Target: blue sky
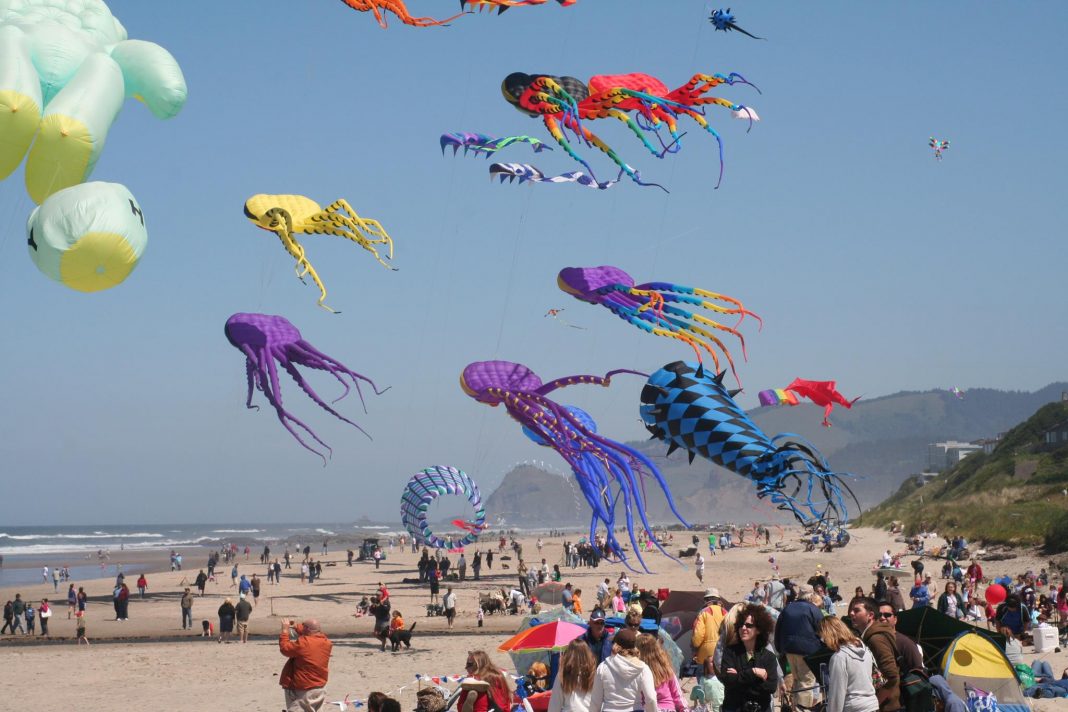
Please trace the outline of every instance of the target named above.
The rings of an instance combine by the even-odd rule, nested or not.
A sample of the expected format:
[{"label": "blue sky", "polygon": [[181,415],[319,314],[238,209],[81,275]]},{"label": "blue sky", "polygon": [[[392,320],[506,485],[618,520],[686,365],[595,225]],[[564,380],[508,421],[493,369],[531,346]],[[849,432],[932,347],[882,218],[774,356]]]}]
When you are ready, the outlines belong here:
[{"label": "blue sky", "polygon": [[[990,387],[1031,390],[1067,376],[1065,139],[1068,3],[984,3],[733,3],[739,25],[768,41],[714,31],[706,18],[713,6],[698,1],[583,0],[568,10],[551,4],[461,18],[446,28],[378,27],[371,15],[351,11],[336,0],[173,3],[115,0],[108,4],[133,37],[161,43],[180,61],[191,92],[182,114],[164,123],[129,101],[112,129],[92,179],[121,182],[141,201],[149,230],[149,249],[126,284],[92,296],[69,291],[39,274],[25,252],[24,224],[31,208],[19,172],[0,184],[0,288],[4,336],[0,449],[10,524],[232,521],[331,521],[393,515],[409,474],[432,463],[460,466],[490,491],[513,461],[556,456],[527,442],[502,410],[475,404],[458,387],[459,372],[470,361],[498,358],[524,362],[546,379],[623,367],[649,371],[688,354],[685,345],[653,338],[559,292],[554,281],[561,266],[619,265],[637,278],[705,287],[740,298],[766,321],[762,333],[746,322],[750,361],[739,366],[748,407],[762,388],[781,387],[795,377],[837,379],[844,393],[872,397],[906,389]],[[588,76],[642,71],[677,87],[698,71],[741,73],[763,90],[725,86],[717,94],[755,107],[763,119],[750,133],[724,110],[708,110],[725,143],[726,173],[718,191],[715,140],[691,124],[680,153],[658,162],[616,121],[592,125],[629,162],[671,193],[624,183],[602,193],[570,185],[491,185],[483,158],[440,156],[437,137],[444,131],[549,135],[500,99],[499,84],[512,71]],[[296,445],[268,410],[246,411],[243,359],[223,338],[223,322],[238,310],[285,315],[316,346],[392,390],[369,400],[366,416],[354,398],[338,405],[373,435],[373,442],[317,408],[290,382],[282,383],[288,405],[335,448],[329,467]],[[300,193],[326,204],[343,196],[364,216],[379,219],[396,240],[395,273],[337,237],[307,236],[303,242],[341,316],[319,310],[314,287],[301,285],[277,238],[248,224],[241,206],[254,193]],[[644,437],[636,412],[642,379],[618,378],[610,389],[577,389],[565,399],[590,411],[605,432],[621,439]],[[534,163],[550,174],[577,168],[559,151],[534,154],[521,145],[501,153],[498,160]],[[409,0],[417,15],[446,16],[458,3]],[[953,142],[940,165],[925,144],[931,135]],[[606,158],[583,148],[602,179],[615,174]],[[548,308],[559,308],[581,331],[542,317]],[[330,379],[312,378],[324,394],[334,394]]]}]

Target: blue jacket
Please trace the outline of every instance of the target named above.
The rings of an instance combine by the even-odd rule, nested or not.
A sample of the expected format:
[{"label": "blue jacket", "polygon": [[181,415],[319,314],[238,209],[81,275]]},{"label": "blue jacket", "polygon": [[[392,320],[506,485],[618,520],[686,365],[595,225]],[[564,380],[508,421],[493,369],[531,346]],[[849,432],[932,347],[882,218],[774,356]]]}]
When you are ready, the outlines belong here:
[{"label": "blue jacket", "polygon": [[600,641],[594,641],[591,636],[589,630],[581,638],[588,646],[599,664],[608,658],[612,655],[612,637],[605,628]]},{"label": "blue jacket", "polygon": [[807,601],[794,601],[787,605],[779,616],[776,622],[774,642],[776,651],[781,654],[788,653],[802,655],[810,655],[820,651],[822,644],[818,636],[818,627],[823,616],[819,608]]}]

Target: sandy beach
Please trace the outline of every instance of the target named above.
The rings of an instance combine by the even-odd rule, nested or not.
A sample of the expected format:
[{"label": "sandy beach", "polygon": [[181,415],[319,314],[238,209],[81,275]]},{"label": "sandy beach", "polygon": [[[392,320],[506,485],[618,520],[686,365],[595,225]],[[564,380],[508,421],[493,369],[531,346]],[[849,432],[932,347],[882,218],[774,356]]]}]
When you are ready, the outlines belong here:
[{"label": "sandy beach", "polygon": [[[265,582],[250,624],[251,642],[222,644],[200,637],[202,619],[217,622],[217,609],[226,597],[238,598],[230,583],[230,565],[218,567],[221,575],[193,605],[194,631],[182,631],[179,602],[182,590],[206,563],[207,551],[186,551],[184,571],[170,572],[166,550],[158,553],[160,571],[148,575],[148,596],[143,601],[134,592],[127,621],[116,621],[111,603],[114,567],[107,571],[108,577],[74,582],[91,596],[87,610],[89,647],[74,645],[74,620],[68,620],[64,584],[57,595],[50,583],[18,587],[24,599],[38,601],[45,596],[57,604],[50,625],[51,640],[4,636],[0,640],[7,680],[19,681],[5,690],[8,709],[76,708],[83,712],[113,710],[116,700],[162,706],[175,711],[277,709],[283,697],[276,680],[284,662],[276,643],[281,617],[318,618],[335,645],[327,691],[329,700],[362,699],[373,689],[395,694],[407,710],[414,707],[416,675],[453,675],[461,673],[467,650],[485,648],[507,670],[510,660],[495,647],[516,629],[519,618],[505,615],[487,616],[482,630],[475,627],[478,593],[514,583],[515,561],[495,559],[492,571],[484,567],[481,581],[457,583],[459,614],[455,629],[448,632],[444,617],[426,617],[427,588],[402,581],[416,576],[417,555],[394,548],[377,572],[371,562],[346,566],[344,550],[324,556],[323,578],[310,585],[299,581],[299,565],[284,571],[280,585],[266,585],[264,565],[238,557],[241,573],[259,575]],[[871,569],[883,550],[901,551],[904,547],[885,531],[855,530],[851,545],[832,554],[760,551],[762,547],[738,547],[707,558],[704,586],[698,583],[692,565],[678,564],[657,553],[647,558],[655,574],[630,574],[631,580],[642,588],[698,590],[713,584],[730,600],[744,598],[756,580],[766,580],[772,573],[768,558],[774,554],[784,577],[807,578],[821,565],[847,596],[857,586],[871,587]],[[407,623],[417,622],[411,651],[380,652],[378,642],[371,637],[372,619],[351,617],[359,598],[375,592],[380,580],[388,586],[395,610],[401,610]],[[564,578],[583,590],[587,612],[598,582],[607,576],[614,582],[623,568],[619,565],[564,570]],[[1015,559],[984,564],[986,575],[1014,574],[1048,565],[1041,559],[1023,552]],[[549,564],[562,562],[563,537],[546,538],[542,556],[538,557],[534,539],[521,539],[527,562],[545,558]],[[1058,673],[1068,665],[1068,652],[1045,655]],[[675,532],[671,553],[690,545],[690,532]],[[795,544],[798,532],[787,530],[781,544]],[[1057,709],[1051,702],[1039,702],[1034,709]],[[11,599],[17,590],[5,587],[0,596]]]}]

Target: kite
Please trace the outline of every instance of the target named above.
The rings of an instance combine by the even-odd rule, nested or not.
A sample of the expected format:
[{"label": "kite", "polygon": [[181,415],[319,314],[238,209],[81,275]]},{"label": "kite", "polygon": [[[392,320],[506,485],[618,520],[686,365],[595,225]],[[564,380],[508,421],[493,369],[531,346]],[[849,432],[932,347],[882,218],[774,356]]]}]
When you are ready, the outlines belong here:
[{"label": "kite", "polygon": [[345,199],[339,199],[324,209],[307,197],[296,195],[271,195],[259,194],[251,197],[245,203],[244,212],[251,222],[261,228],[276,234],[289,254],[297,260],[294,270],[303,283],[305,275],[310,276],[320,291],[319,305],[330,312],[339,313],[324,304],[327,292],[317,273],[305,256],[304,248],[296,239],[295,234],[326,234],[346,238],[358,244],[373,255],[380,264],[392,270],[397,269],[386,263],[376,250],[375,245],[383,244],[388,246],[387,260],[393,258],[393,240],[377,220],[362,218],[353,209]]},{"label": "kite", "polygon": [[37,205],[56,192],[87,180],[102,153],[108,132],[127,98],[137,98],[160,120],[177,116],[186,101],[187,87],[179,65],[169,52],[155,43],[128,39],[126,30],[101,0],[82,0],[74,4],[49,0],[22,0],[18,2],[0,2],[0,66],[3,72],[0,90],[0,181],[10,176],[26,155],[25,182],[29,196]]},{"label": "kite", "polygon": [[718,9],[712,12],[709,21],[715,26],[715,30],[728,32],[732,30],[735,30],[752,38],[760,40],[766,39],[754,35],[743,29],[735,23],[735,19],[729,7],[726,10]]},{"label": "kite", "polygon": [[27,225],[29,254],[40,271],[52,279],[72,289],[84,292],[95,292],[113,287],[124,281],[136,266],[146,246],[148,238],[142,211],[134,197],[127,188],[117,183],[89,182],[66,188],[54,193],[31,213]]},{"label": "kite", "polygon": [[767,389],[759,392],[758,397],[761,406],[770,406],[783,405],[796,406],[799,402],[796,396],[790,391],[783,389]]},{"label": "kite", "polygon": [[372,11],[381,28],[386,29],[388,25],[381,11],[385,10],[394,14],[402,23],[417,27],[426,27],[443,25],[462,16],[464,12],[440,21],[430,17],[413,17],[407,9],[404,0],[342,0],[343,3],[352,9],[361,12]]},{"label": "kite", "polygon": [[458,528],[470,532],[479,532],[484,524],[480,525],[475,522],[467,522],[461,519],[454,519],[451,523]]},{"label": "kite", "polygon": [[941,161],[943,157],[943,151],[948,150],[950,143],[948,140],[938,140],[933,137],[929,138],[929,146],[934,152],[934,156],[937,161]]},{"label": "kite", "polygon": [[699,363],[677,361],[666,366],[650,376],[641,396],[640,416],[653,437],[669,443],[668,455],[680,447],[688,451],[690,463],[697,454],[750,480],[756,485],[758,498],[768,498],[778,509],[790,512],[806,527],[829,526],[849,521],[842,490],[853,496],[840,473],[832,472],[818,451],[804,440],[790,434],[781,434],[770,438],[754,424],[732,398],[738,391],[729,392],[721,385],[725,372],[710,377]]},{"label": "kite", "polygon": [[963,390],[956,387],[951,388],[951,392],[957,399],[964,400],[965,394]]},{"label": "kite", "polygon": [[[409,480],[402,495],[400,512],[404,526],[414,539],[421,544],[436,548],[457,549],[477,541],[479,533],[484,529],[486,516],[478,487],[464,471],[450,466],[433,466],[421,470]],[[433,501],[443,495],[457,495],[465,497],[474,509],[474,520],[464,536],[443,538],[433,534],[427,521],[427,511]]]},{"label": "kite", "polygon": [[326,456],[308,445],[291,424],[295,424],[332,455],[332,450],[304,423],[283,409],[276,360],[311,399],[330,414],[367,434],[359,425],[338,413],[318,395],[297,369],[298,365],[330,373],[344,387],[344,391],[334,402],[348,395],[350,388],[342,376],[349,376],[367,413],[359,381],[367,382],[378,396],[389,388],[380,391],[370,379],[353,371],[337,360],[319,351],[304,339],[296,327],[284,317],[271,315],[248,313],[235,313],[226,321],[224,332],[231,344],[245,355],[248,390],[246,404],[248,409],[259,409],[252,402],[254,390],[260,390],[275,410],[279,420],[290,434],[306,449],[320,456],[326,464]]},{"label": "kite", "polygon": [[686,523],[676,507],[666,481],[651,460],[633,448],[598,434],[593,420],[580,410],[560,405],[545,396],[562,387],[582,384],[609,387],[613,375],[626,373],[645,376],[639,372],[623,369],[614,370],[602,377],[582,375],[564,377],[545,383],[525,365],[504,361],[485,361],[470,364],[463,370],[460,381],[463,391],[479,402],[493,406],[503,404],[508,414],[522,426],[530,439],[555,451],[569,464],[591,509],[590,540],[594,540],[598,523],[604,524],[607,548],[625,562],[626,558],[621,544],[614,533],[616,507],[622,499],[627,531],[638,560],[648,572],[637,542],[634,517],[635,510],[645,531],[652,530],[646,515],[643,477],[653,477],[660,487],[672,511],[681,522]]},{"label": "kite", "polygon": [[753,122],[758,122],[761,120],[755,109],[748,107],[742,108],[744,109],[732,111],[732,116],[737,119],[746,120]]},{"label": "kite", "polygon": [[[516,73],[507,76],[502,84],[503,97],[518,110],[535,117],[541,117],[548,132],[572,159],[583,165],[596,181],[591,167],[574,149],[564,133],[568,131],[588,146],[593,146],[605,153],[626,175],[639,185],[663,187],[642,180],[639,173],[623,160],[618,153],[581,123],[597,119],[614,118],[624,123],[653,155],[660,158],[680,150],[682,136],[678,133],[677,118],[685,114],[716,138],[719,148],[720,167],[718,185],[723,173],[723,147],[719,135],[704,118],[704,106],[708,104],[720,105],[732,111],[743,111],[745,106],[704,94],[720,84],[750,83],[738,74],[695,74],[685,85],[670,91],[663,82],[647,74],[598,75],[591,78],[588,85],[575,77]],[[645,132],[652,132],[662,145],[658,150],[646,137]],[[658,131],[665,125],[671,138],[666,144]]]},{"label": "kite", "polygon": [[539,183],[576,183],[586,187],[604,190],[609,188],[619,182],[619,178],[601,183],[579,171],[573,171],[550,177],[534,166],[520,163],[494,163],[489,166],[490,178],[498,177],[502,184],[506,179],[511,183],[518,179],[520,184],[529,181]]},{"label": "kite", "polygon": [[821,424],[825,427],[831,427],[829,416],[835,404],[837,404],[849,409],[860,397],[848,400],[837,390],[835,381],[813,381],[795,378],[784,390],[793,392],[802,397],[807,398],[817,405],[824,406],[824,417]]},{"label": "kite", "polygon": [[443,156],[446,148],[451,146],[455,156],[459,148],[463,148],[465,155],[470,151],[487,156],[514,143],[529,143],[535,152],[553,149],[548,145],[536,138],[524,135],[495,138],[483,134],[466,132],[443,133],[439,140]]},{"label": "kite", "polygon": [[[568,267],[561,270],[558,276],[558,287],[581,301],[604,306],[622,319],[654,335],[677,339],[691,345],[700,361],[702,348],[710,355],[718,371],[719,359],[713,344],[724,354],[733,374],[737,377],[733,359],[725,344],[706,327],[727,333],[739,339],[745,357],[745,340],[737,328],[747,315],[756,318],[762,324],[760,317],[744,308],[740,301],[722,294],[666,282],[653,282],[636,285],[634,279],[621,269],[609,265],[589,268]],[[694,305],[718,314],[739,315],[739,320],[733,329],[703,315],[680,307],[675,304]],[[729,306],[724,306],[709,300],[716,300]]]},{"label": "kite", "polygon": [[558,315],[566,310],[562,308],[553,308],[555,309],[550,309],[545,313],[544,317],[551,317],[567,327],[578,329],[584,329],[584,327],[574,325],[569,323]]},{"label": "kite", "polygon": [[[475,7],[481,12],[484,8],[497,8],[498,15],[513,7],[532,6],[545,4],[548,0],[460,0],[462,9],[468,5]],[[556,0],[561,6],[568,7],[578,2],[578,0]]]}]

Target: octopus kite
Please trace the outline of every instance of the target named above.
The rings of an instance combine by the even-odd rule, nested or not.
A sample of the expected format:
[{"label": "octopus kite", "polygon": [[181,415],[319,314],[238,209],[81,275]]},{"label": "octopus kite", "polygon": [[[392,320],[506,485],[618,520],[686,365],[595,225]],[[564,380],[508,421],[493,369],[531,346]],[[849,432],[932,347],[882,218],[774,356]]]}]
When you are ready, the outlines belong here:
[{"label": "octopus kite", "polygon": [[[688,116],[716,138],[719,148],[720,168],[717,189],[723,173],[723,146],[719,135],[705,119],[703,106],[710,104],[719,105],[734,111],[745,111],[746,107],[721,98],[704,95],[716,86],[740,83],[752,85],[739,74],[695,74],[685,85],[671,91],[663,82],[647,74],[599,75],[591,78],[588,85],[575,77],[514,73],[507,76],[502,83],[503,97],[517,109],[532,116],[541,117],[549,133],[571,158],[583,165],[593,175],[591,167],[574,149],[565,134],[565,129],[587,145],[599,149],[636,183],[643,186],[659,185],[642,181],[639,173],[621,158],[619,154],[581,122],[612,117],[626,124],[650,153],[659,158],[679,151],[682,145],[677,123],[678,116]],[[645,132],[653,132],[662,147],[656,148],[649,140]],[[666,142],[659,133],[662,126],[667,129],[671,141]]]},{"label": "octopus kite", "polygon": [[726,10],[718,9],[711,14],[709,21],[715,26],[715,30],[728,32],[732,30],[735,30],[752,38],[760,40],[765,39],[756,36],[743,29],[735,23],[733,14],[731,14],[731,9],[727,8]]},{"label": "octopus kite", "polygon": [[[558,274],[558,287],[581,301],[604,306],[622,319],[654,335],[681,340],[692,347],[700,362],[702,349],[711,356],[717,371],[719,370],[719,358],[713,343],[725,357],[733,374],[737,376],[732,356],[723,342],[706,327],[732,335],[741,342],[742,352],[745,357],[745,340],[737,328],[747,315],[756,318],[762,324],[760,317],[746,309],[741,302],[731,297],[705,290],[666,282],[653,282],[636,285],[634,279],[621,269],[610,265],[590,268],[567,267]],[[680,307],[675,304],[693,305],[718,314],[738,315],[739,319],[735,327],[728,327],[703,315]],[[724,306],[709,300],[716,300],[729,306]]]},{"label": "octopus kite", "polygon": [[405,24],[417,27],[439,26],[456,19],[466,13],[461,13],[440,21],[430,17],[413,17],[407,9],[404,0],[341,0],[345,5],[357,11],[363,12],[372,11],[381,28],[386,29],[388,25],[381,11],[385,10],[392,13]]},{"label": "octopus kite", "polygon": [[711,377],[700,364],[679,361],[670,364],[650,376],[641,396],[640,416],[653,437],[669,443],[668,455],[680,447],[688,451],[690,463],[697,454],[748,479],[756,485],[758,498],[767,498],[781,510],[791,512],[805,527],[826,528],[844,524],[849,518],[842,490],[853,496],[840,473],[833,472],[815,448],[795,436],[784,434],[769,438],[732,399],[737,392],[728,392],[722,385],[724,371]]},{"label": "octopus kite", "polygon": [[370,379],[353,371],[337,360],[321,352],[302,338],[298,329],[284,317],[271,315],[248,313],[236,313],[226,321],[224,332],[230,343],[245,355],[248,388],[246,408],[259,409],[252,402],[254,390],[260,390],[274,408],[281,423],[304,448],[320,456],[326,463],[326,457],[308,444],[292,426],[297,426],[332,455],[332,450],[305,424],[283,408],[276,361],[312,400],[329,413],[368,435],[359,425],[341,415],[320,397],[297,369],[297,365],[327,372],[342,384],[344,391],[334,402],[349,394],[350,387],[343,377],[349,376],[367,412],[359,382],[364,381],[379,395],[389,389],[379,390]]},{"label": "octopus kite", "polygon": [[387,260],[393,258],[393,240],[378,221],[360,217],[343,198],[323,208],[307,197],[296,195],[269,195],[259,194],[247,199],[243,212],[255,225],[276,234],[289,254],[297,260],[295,267],[298,277],[303,282],[305,276],[310,276],[320,291],[319,306],[332,312],[338,313],[324,303],[327,292],[317,273],[305,256],[304,248],[295,238],[296,234],[326,234],[346,238],[358,244],[373,255],[380,264],[392,270],[397,270],[385,262],[374,246],[381,244],[388,246]]},{"label": "octopus kite", "polygon": [[614,370],[602,377],[582,375],[566,377],[545,383],[525,365],[503,361],[486,361],[469,364],[463,371],[460,381],[463,391],[479,402],[493,406],[504,405],[508,414],[521,425],[532,440],[556,451],[570,466],[593,512],[590,525],[590,541],[595,538],[598,524],[604,524],[608,547],[625,562],[624,549],[614,534],[616,506],[622,501],[630,542],[642,566],[648,571],[638,546],[633,515],[636,510],[645,531],[651,530],[645,511],[644,483],[639,478],[652,477],[659,484],[672,511],[681,522],[685,521],[678,511],[663,476],[646,456],[627,446],[598,434],[591,418],[581,411],[558,404],[545,396],[562,387],[581,384],[609,386],[613,375],[624,373],[645,375],[625,369]]}]

